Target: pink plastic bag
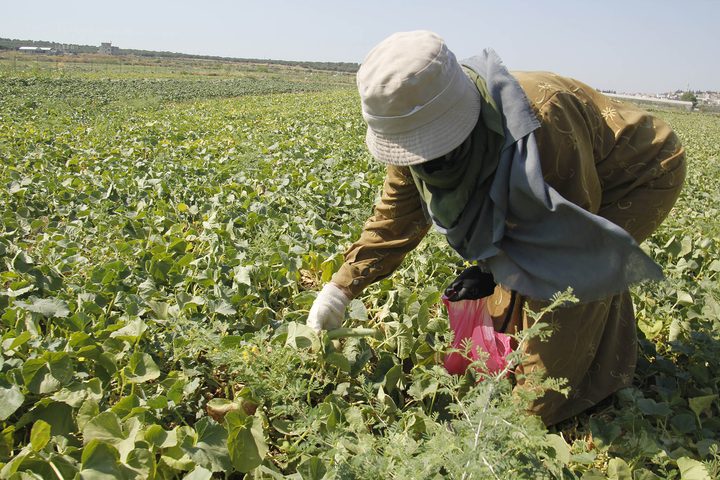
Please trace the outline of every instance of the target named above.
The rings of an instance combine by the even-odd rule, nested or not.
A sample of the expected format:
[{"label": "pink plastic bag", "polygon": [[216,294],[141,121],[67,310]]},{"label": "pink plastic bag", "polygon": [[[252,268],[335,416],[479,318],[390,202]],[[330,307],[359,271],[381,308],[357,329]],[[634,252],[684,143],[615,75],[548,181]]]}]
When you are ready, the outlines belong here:
[{"label": "pink plastic bag", "polygon": [[[485,298],[451,302],[444,295],[442,299],[448,311],[450,326],[454,333],[453,348],[463,350],[464,339],[471,338],[472,346],[469,356],[474,361],[480,358],[479,351],[487,352],[486,371],[491,374],[501,371],[507,364],[506,356],[511,352],[510,339],[508,335],[494,331],[492,320],[487,310]],[[452,374],[463,374],[471,362],[460,352],[452,352],[445,357],[444,364],[448,372]]]}]

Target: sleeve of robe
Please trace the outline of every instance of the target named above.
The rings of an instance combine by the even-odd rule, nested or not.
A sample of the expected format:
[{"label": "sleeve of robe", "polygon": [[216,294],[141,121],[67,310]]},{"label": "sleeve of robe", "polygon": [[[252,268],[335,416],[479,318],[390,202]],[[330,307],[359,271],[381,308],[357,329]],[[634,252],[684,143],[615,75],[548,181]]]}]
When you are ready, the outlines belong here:
[{"label": "sleeve of robe", "polygon": [[370,284],[388,276],[397,269],[408,252],[415,248],[428,232],[430,225],[423,211],[420,197],[408,167],[389,166],[387,172],[380,199],[374,208],[374,214],[368,219],[358,240],[353,243],[345,253],[345,260],[342,266],[332,277],[332,282],[354,297]]}]

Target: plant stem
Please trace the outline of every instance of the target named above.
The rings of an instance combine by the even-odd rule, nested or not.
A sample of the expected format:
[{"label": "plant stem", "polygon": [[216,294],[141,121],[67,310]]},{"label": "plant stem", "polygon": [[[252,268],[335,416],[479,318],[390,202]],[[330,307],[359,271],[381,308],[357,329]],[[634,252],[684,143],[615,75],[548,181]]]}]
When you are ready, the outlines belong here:
[{"label": "plant stem", "polygon": [[65,480],[61,473],[51,460],[48,459],[48,463],[55,474],[58,478],[60,480]]}]

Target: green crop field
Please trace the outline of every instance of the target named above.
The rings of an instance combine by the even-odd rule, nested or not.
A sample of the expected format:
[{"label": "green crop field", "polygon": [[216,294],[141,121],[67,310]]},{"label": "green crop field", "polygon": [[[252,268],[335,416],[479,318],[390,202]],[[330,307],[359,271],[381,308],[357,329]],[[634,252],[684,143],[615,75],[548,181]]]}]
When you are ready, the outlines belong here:
[{"label": "green crop field", "polygon": [[[513,394],[511,378],[452,377],[440,362],[450,340],[446,314],[440,303],[441,291],[463,264],[438,234],[431,233],[393,276],[374,285],[350,304],[344,330],[318,336],[304,322],[316,293],[342,262],[342,251],[357,237],[378,193],[385,173],[364,148],[364,128],[352,76],[269,66],[221,67],[176,63],[154,66],[47,62],[0,57],[0,287],[0,478],[27,479],[185,478],[404,479],[711,479],[720,477],[720,117],[694,113],[657,112],[676,129],[688,151],[689,171],[685,190],[670,217],[643,246],[662,265],[668,280],[633,289],[642,349],[634,384],[585,413],[550,429],[524,411],[528,398]],[[544,388],[561,388],[561,380],[537,381]],[[523,336],[549,334],[539,326]]]}]

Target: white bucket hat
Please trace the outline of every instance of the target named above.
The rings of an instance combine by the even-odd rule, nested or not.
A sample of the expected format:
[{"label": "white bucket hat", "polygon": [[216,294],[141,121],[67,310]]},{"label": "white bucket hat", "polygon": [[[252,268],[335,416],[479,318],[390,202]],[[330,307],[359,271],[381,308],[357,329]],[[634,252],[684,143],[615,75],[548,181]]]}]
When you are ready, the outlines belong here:
[{"label": "white bucket hat", "polygon": [[480,113],[480,94],[470,78],[464,73],[455,56],[437,34],[427,31],[397,32],[381,42],[370,51],[357,73],[357,84],[360,95],[363,116],[368,125],[366,143],[372,155],[380,162],[393,165],[413,165],[440,157],[452,151],[466,139],[474,128]]}]

